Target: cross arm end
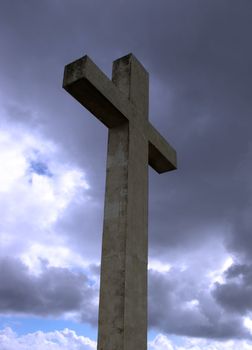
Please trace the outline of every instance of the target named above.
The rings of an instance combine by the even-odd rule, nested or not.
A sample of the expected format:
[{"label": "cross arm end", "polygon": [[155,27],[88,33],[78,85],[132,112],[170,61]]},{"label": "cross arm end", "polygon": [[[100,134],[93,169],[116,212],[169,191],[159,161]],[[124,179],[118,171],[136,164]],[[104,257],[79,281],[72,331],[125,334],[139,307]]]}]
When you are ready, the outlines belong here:
[{"label": "cross arm end", "polygon": [[65,66],[63,82],[63,88],[77,100],[81,104],[85,107],[109,128],[119,125],[127,121],[128,108],[129,106],[118,90],[112,82],[93,62],[86,54],[85,56]]},{"label": "cross arm end", "polygon": [[177,157],[176,152],[173,148],[163,137],[149,122],[148,134],[149,132],[149,165],[155,170],[159,173],[163,173],[177,169]]}]

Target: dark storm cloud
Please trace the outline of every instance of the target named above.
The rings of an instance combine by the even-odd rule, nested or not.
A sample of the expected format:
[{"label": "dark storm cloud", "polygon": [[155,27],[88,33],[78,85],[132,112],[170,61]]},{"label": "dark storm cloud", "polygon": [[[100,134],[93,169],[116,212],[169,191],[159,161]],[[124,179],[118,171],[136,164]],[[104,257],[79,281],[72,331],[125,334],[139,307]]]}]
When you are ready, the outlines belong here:
[{"label": "dark storm cloud", "polygon": [[83,321],[94,323],[96,322],[96,306],[94,300],[97,296],[97,292],[96,288],[91,286],[90,282],[84,274],[80,273],[74,273],[65,268],[53,267],[48,267],[44,262],[44,268],[41,274],[37,276],[32,275],[27,267],[19,259],[5,258],[0,258],[0,272],[1,276],[0,291],[0,313],[5,314],[25,314],[45,316],[59,316],[66,312],[76,312],[81,313]]},{"label": "dark storm cloud", "polygon": [[[46,129],[46,133],[62,144],[71,156],[89,171],[94,195],[103,202],[107,132],[105,128],[61,89],[62,73],[65,64],[85,53],[89,54],[106,73],[110,74],[112,60],[132,50],[150,72],[151,92],[150,104],[152,121],[177,149],[179,164],[177,172],[160,176],[151,172],[150,191],[150,240],[151,252],[158,254],[162,250],[181,246],[181,241],[186,246],[207,238],[203,227],[230,224],[234,220],[234,216],[249,204],[250,194],[244,184],[250,175],[245,167],[241,172],[240,162],[249,162],[248,148],[250,140],[251,120],[251,58],[250,40],[252,7],[251,2],[223,1],[161,1],[154,3],[150,1],[103,1],[46,2],[40,3],[32,1],[19,2],[13,7],[10,2],[4,1],[1,25],[2,58],[4,70],[2,75],[8,92],[26,104],[38,107],[43,111],[38,122]],[[169,229],[167,229],[167,212],[169,212]]]},{"label": "dark storm cloud", "polygon": [[225,274],[226,278],[226,283],[222,284],[217,283],[213,292],[213,294],[217,301],[222,307],[228,311],[237,313],[238,314],[245,315],[252,311],[252,265],[246,265],[234,265],[229,268]]},{"label": "dark storm cloud", "polygon": [[[251,185],[248,183],[249,179],[245,179],[244,183],[240,185],[243,191],[247,190],[249,198],[249,201],[244,203],[242,207],[237,209],[233,216],[232,229],[232,233],[226,240],[227,245],[229,249],[237,254],[240,258],[242,263],[243,261],[252,263],[252,220],[251,213],[252,209],[251,196]],[[251,168],[251,161],[248,168],[247,166],[247,178],[251,173],[252,169]],[[252,152],[250,150],[247,162],[251,159]]]},{"label": "dark storm cloud", "polygon": [[[196,287],[195,281],[188,271],[181,271],[174,269],[165,274],[149,270],[149,326],[164,331],[164,333],[195,337],[199,337],[219,339],[240,338],[251,338],[249,331],[244,328],[242,318],[238,315],[231,315],[223,312],[222,308],[217,305],[208,290],[199,285]],[[194,300],[198,300],[196,304],[192,304]]]},{"label": "dark storm cloud", "polygon": [[[163,54],[157,67],[157,73],[172,93],[171,105],[167,116],[164,108],[162,125],[167,135],[173,138],[178,150],[179,167],[177,173],[167,178],[167,205],[162,208],[159,202],[164,201],[165,194],[159,190],[159,180],[155,183],[156,193],[150,206],[154,213],[151,228],[154,232],[152,242],[159,253],[161,246],[173,248],[181,243],[185,245],[207,239],[204,228],[213,226],[212,235],[219,234],[219,230],[214,229],[216,225],[233,224],[237,215],[246,209],[250,202],[251,194],[247,186],[251,168],[249,152],[250,136],[252,124],[250,116],[251,106],[251,91],[252,51],[249,44],[251,28],[251,3],[245,2],[199,2],[192,1],[177,7],[177,21],[184,12],[185,22],[173,27],[174,42],[169,34],[162,34],[172,46],[162,46],[161,50]],[[172,219],[167,230],[165,211],[169,212]],[[236,234],[230,239],[241,240]]]},{"label": "dark storm cloud", "polygon": [[[150,74],[150,116],[153,123],[178,151],[178,171],[160,176],[150,171],[150,254],[159,257],[163,255],[172,263],[171,255],[175,250],[179,256],[218,238],[249,267],[252,254],[251,213],[251,169],[252,51],[250,42],[252,29],[252,1],[217,0],[127,1],[110,0],[106,1],[20,1],[13,2],[5,0],[1,2],[0,21],[1,64],[1,88],[10,117],[33,126],[37,124],[43,128],[46,134],[61,144],[69,153],[72,159],[87,169],[92,187],[91,193],[102,203],[104,193],[106,134],[104,127],[62,90],[61,85],[64,65],[87,52],[106,73],[110,74],[112,60],[132,51],[143,62]],[[242,326],[242,318],[231,313],[221,314],[221,307],[235,310],[241,314],[250,309],[250,297],[247,293],[251,287],[243,272],[241,281],[227,275],[226,285],[216,285],[213,297],[203,293],[199,296],[200,304],[195,310],[183,309],[183,298],[179,292],[179,288],[187,294],[191,281],[184,278],[172,280],[152,275],[151,299],[155,305],[150,313],[150,324],[172,333],[221,338],[247,336]],[[61,231],[71,235],[71,244],[80,250],[87,235],[81,233],[87,220],[80,210],[62,223]],[[90,223],[90,232],[97,230],[94,242],[100,240],[101,217]],[[28,273],[20,269],[29,283]],[[207,252],[214,257],[216,252]],[[229,286],[232,293],[228,295]]]}]

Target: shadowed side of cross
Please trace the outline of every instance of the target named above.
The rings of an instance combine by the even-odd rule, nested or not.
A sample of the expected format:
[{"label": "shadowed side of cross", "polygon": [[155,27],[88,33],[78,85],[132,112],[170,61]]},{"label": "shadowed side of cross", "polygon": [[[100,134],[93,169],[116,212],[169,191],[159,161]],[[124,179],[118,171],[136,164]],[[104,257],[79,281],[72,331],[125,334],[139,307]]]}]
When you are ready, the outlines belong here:
[{"label": "shadowed side of cross", "polygon": [[[63,86],[65,90],[69,93],[110,129],[123,123],[126,121],[130,121],[134,106],[125,94],[94,64],[87,55],[69,64],[65,68]],[[149,165],[159,173],[170,171],[176,169],[176,152],[152,125],[148,121],[147,133],[147,137],[149,144]],[[114,66],[117,61],[128,60],[136,61],[139,63],[134,56],[130,54],[114,62]]]},{"label": "shadowed side of cross", "polygon": [[103,231],[98,332],[98,350],[147,350],[147,275],[148,253],[148,164],[160,173],[176,169],[176,152],[148,121],[148,108],[149,88],[148,73],[135,57],[131,54],[116,60],[113,64],[112,81],[86,56],[73,62],[65,67],[63,87],[68,92],[108,127],[109,131]]}]

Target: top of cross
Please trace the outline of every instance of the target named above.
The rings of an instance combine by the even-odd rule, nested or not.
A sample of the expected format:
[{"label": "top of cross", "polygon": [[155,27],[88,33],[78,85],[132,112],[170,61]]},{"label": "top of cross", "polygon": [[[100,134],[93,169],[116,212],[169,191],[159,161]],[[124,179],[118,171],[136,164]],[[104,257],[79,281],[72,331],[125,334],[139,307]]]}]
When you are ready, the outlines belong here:
[{"label": "top of cross", "polygon": [[[148,73],[132,53],[113,62],[113,74],[112,81],[97,67],[87,55],[67,65],[65,68],[63,84],[64,89],[68,92],[110,129],[126,122],[140,122],[145,131],[149,146],[149,165],[153,167],[157,172],[161,173],[176,169],[176,152],[152,125],[148,120]],[[124,84],[124,80],[130,80],[130,84]],[[116,79],[118,74],[120,74],[120,79]]]}]

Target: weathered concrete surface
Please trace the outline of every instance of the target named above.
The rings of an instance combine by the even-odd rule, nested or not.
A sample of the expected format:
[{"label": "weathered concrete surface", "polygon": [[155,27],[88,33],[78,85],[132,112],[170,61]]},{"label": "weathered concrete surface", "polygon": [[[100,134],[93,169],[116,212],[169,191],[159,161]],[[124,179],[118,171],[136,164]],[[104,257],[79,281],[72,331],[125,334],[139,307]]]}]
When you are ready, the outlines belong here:
[{"label": "weathered concrete surface", "polygon": [[147,338],[147,237],[148,169],[148,141],[146,137],[146,121],[148,113],[148,75],[136,60],[129,56],[114,63],[112,80],[121,90],[134,104],[139,111],[139,115],[131,115],[131,121],[109,131],[106,192],[102,255],[100,298],[99,321],[98,349],[133,349],[145,350]]},{"label": "weathered concrete surface", "polygon": [[104,220],[102,252],[98,336],[98,350],[147,350],[147,274],[148,252],[148,163],[158,172],[170,171],[176,168],[176,152],[148,121],[148,73],[132,54],[116,60],[113,64],[112,83],[87,56],[72,63],[65,68],[63,87],[83,105],[102,121],[109,129]]}]

